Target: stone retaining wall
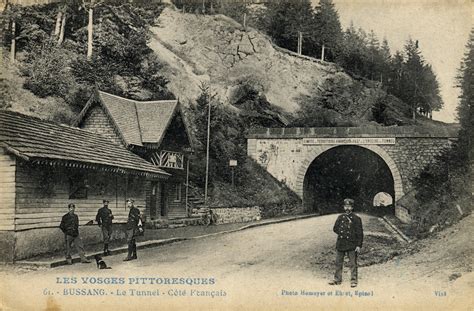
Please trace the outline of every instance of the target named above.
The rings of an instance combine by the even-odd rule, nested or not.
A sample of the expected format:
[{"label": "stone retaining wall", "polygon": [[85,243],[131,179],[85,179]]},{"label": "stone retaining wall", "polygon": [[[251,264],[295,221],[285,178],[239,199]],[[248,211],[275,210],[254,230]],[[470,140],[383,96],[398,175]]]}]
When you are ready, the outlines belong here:
[{"label": "stone retaining wall", "polygon": [[217,216],[217,224],[233,223],[244,222],[248,222],[260,220],[262,218],[261,211],[260,207],[256,206],[255,207],[233,208],[212,208],[212,210]]}]

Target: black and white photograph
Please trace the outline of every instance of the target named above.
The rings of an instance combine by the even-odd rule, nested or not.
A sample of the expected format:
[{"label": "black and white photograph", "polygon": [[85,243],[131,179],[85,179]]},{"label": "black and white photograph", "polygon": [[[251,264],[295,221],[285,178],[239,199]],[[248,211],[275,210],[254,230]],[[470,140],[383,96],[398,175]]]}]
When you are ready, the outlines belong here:
[{"label": "black and white photograph", "polygon": [[0,61],[0,311],[115,310],[473,310],[474,205],[474,5],[472,0],[0,0],[1,53]]}]

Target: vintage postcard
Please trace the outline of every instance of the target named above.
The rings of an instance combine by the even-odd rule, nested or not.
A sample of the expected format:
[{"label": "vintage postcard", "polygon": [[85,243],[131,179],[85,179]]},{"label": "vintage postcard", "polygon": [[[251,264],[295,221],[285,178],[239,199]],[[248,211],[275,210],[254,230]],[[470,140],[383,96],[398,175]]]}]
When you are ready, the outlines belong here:
[{"label": "vintage postcard", "polygon": [[473,55],[472,1],[458,0],[185,0],[123,1],[105,0],[1,0],[2,38],[0,92],[0,310],[473,310],[473,205],[472,89]]}]

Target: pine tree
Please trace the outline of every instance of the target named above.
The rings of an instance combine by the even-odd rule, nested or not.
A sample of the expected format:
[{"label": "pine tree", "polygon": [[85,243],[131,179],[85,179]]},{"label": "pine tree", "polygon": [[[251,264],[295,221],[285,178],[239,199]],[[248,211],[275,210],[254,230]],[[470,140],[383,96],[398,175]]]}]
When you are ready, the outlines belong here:
[{"label": "pine tree", "polygon": [[401,93],[402,95],[402,81],[404,74],[404,59],[403,55],[401,51],[396,51],[390,61],[389,68],[389,77],[387,83],[388,91],[392,94],[402,99]]},{"label": "pine tree", "polygon": [[426,63],[421,74],[421,78],[420,89],[423,97],[419,108],[421,114],[426,116],[430,118],[432,117],[432,111],[436,111],[440,110],[443,106],[443,102],[441,98],[439,88],[439,84],[436,76],[433,70],[431,65],[427,64]]},{"label": "pine tree", "polygon": [[390,49],[387,38],[384,38],[380,49],[381,64],[380,73],[381,77],[380,78],[381,82],[385,84],[387,83],[390,75],[390,70],[391,56]]},{"label": "pine tree", "polygon": [[316,42],[321,50],[321,59],[324,60],[326,52],[326,49],[329,49],[329,59],[334,59],[338,53],[340,48],[340,44],[342,40],[342,30],[339,18],[338,13],[332,0],[320,0],[320,4],[316,7],[315,20],[315,24],[316,30],[313,34]]},{"label": "pine tree", "polygon": [[379,51],[380,43],[376,35],[372,29],[368,35],[367,41],[368,55],[367,71],[367,75],[371,80],[378,79],[381,66],[381,57]]},{"label": "pine tree", "polygon": [[404,73],[402,83],[403,92],[401,94],[404,101],[411,106],[412,117],[414,122],[416,119],[417,109],[423,101],[422,98],[423,94],[421,88],[422,73],[424,69],[424,61],[418,46],[418,41],[415,41],[410,38],[407,42],[405,46],[406,60],[404,66]]},{"label": "pine tree", "polygon": [[350,26],[346,30],[343,35],[342,46],[339,53],[338,52],[337,61],[342,67],[351,72],[358,75],[362,75],[365,64],[365,56],[364,56],[366,48],[365,43],[355,28],[353,23],[351,22]]},{"label": "pine tree", "polygon": [[431,65],[425,63],[420,50],[418,42],[411,39],[409,39],[405,46],[406,60],[403,66],[403,71],[401,83],[401,89],[397,95],[412,107],[411,109],[413,121],[415,121],[417,113],[430,117],[433,110],[438,110],[442,108],[443,104],[439,91],[439,84]]},{"label": "pine tree", "polygon": [[292,50],[296,51],[298,38],[300,31],[305,37],[309,34],[313,20],[313,10],[309,0],[279,0],[266,3],[267,8],[266,21],[267,19],[266,31],[272,38],[277,45]]},{"label": "pine tree", "polygon": [[459,135],[459,144],[461,146],[461,153],[463,153],[467,159],[474,160],[474,154],[473,137],[474,129],[474,112],[473,108],[474,104],[474,28],[472,28],[468,42],[466,46],[467,51],[461,64],[458,77],[457,76],[458,86],[461,91],[459,96],[460,102],[457,110],[459,123],[460,121],[461,129]]}]

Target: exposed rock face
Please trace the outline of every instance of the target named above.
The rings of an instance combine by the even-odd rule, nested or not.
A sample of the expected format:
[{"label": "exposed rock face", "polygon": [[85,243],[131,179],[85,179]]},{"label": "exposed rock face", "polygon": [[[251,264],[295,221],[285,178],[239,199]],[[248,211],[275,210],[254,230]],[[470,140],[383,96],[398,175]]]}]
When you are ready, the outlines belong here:
[{"label": "exposed rock face", "polygon": [[245,80],[251,80],[254,84],[256,89],[262,92],[270,102],[291,112],[298,108],[298,99],[303,95],[309,95],[312,89],[321,85],[329,77],[333,76],[337,72],[349,82],[353,80],[336,66],[330,63],[323,63],[304,57],[299,57],[293,53],[274,46],[266,36],[252,29],[245,29],[233,20],[221,15],[209,16],[189,14],[184,14],[168,8],[163,11],[158,20],[159,26],[152,29],[154,35],[149,45],[167,65],[164,73],[170,81],[169,87],[179,98],[192,99],[196,98],[200,92],[199,86],[203,83],[209,83],[213,89],[224,102],[228,102],[229,96],[233,87]]},{"label": "exposed rock face", "polygon": [[[232,104],[242,85],[251,85],[255,91],[265,96],[270,103],[277,106],[290,113],[296,112],[303,101],[316,101],[321,103],[321,108],[330,110],[334,117],[343,123],[348,121],[355,125],[362,125],[374,121],[390,124],[399,124],[406,123],[403,115],[406,111],[406,105],[396,98],[387,95],[378,82],[365,80],[355,80],[337,65],[297,54],[274,45],[267,36],[251,28],[246,29],[234,20],[222,15],[198,15],[179,12],[167,7],[158,18],[158,26],[152,29],[153,34],[150,46],[162,61],[166,64],[162,73],[170,82],[168,86],[171,91],[184,102],[195,100],[201,92],[201,86],[205,84],[211,86],[211,92],[216,94],[222,102]],[[374,119],[374,108],[384,111],[384,121],[379,117]],[[388,117],[390,122],[385,122]]]}]

